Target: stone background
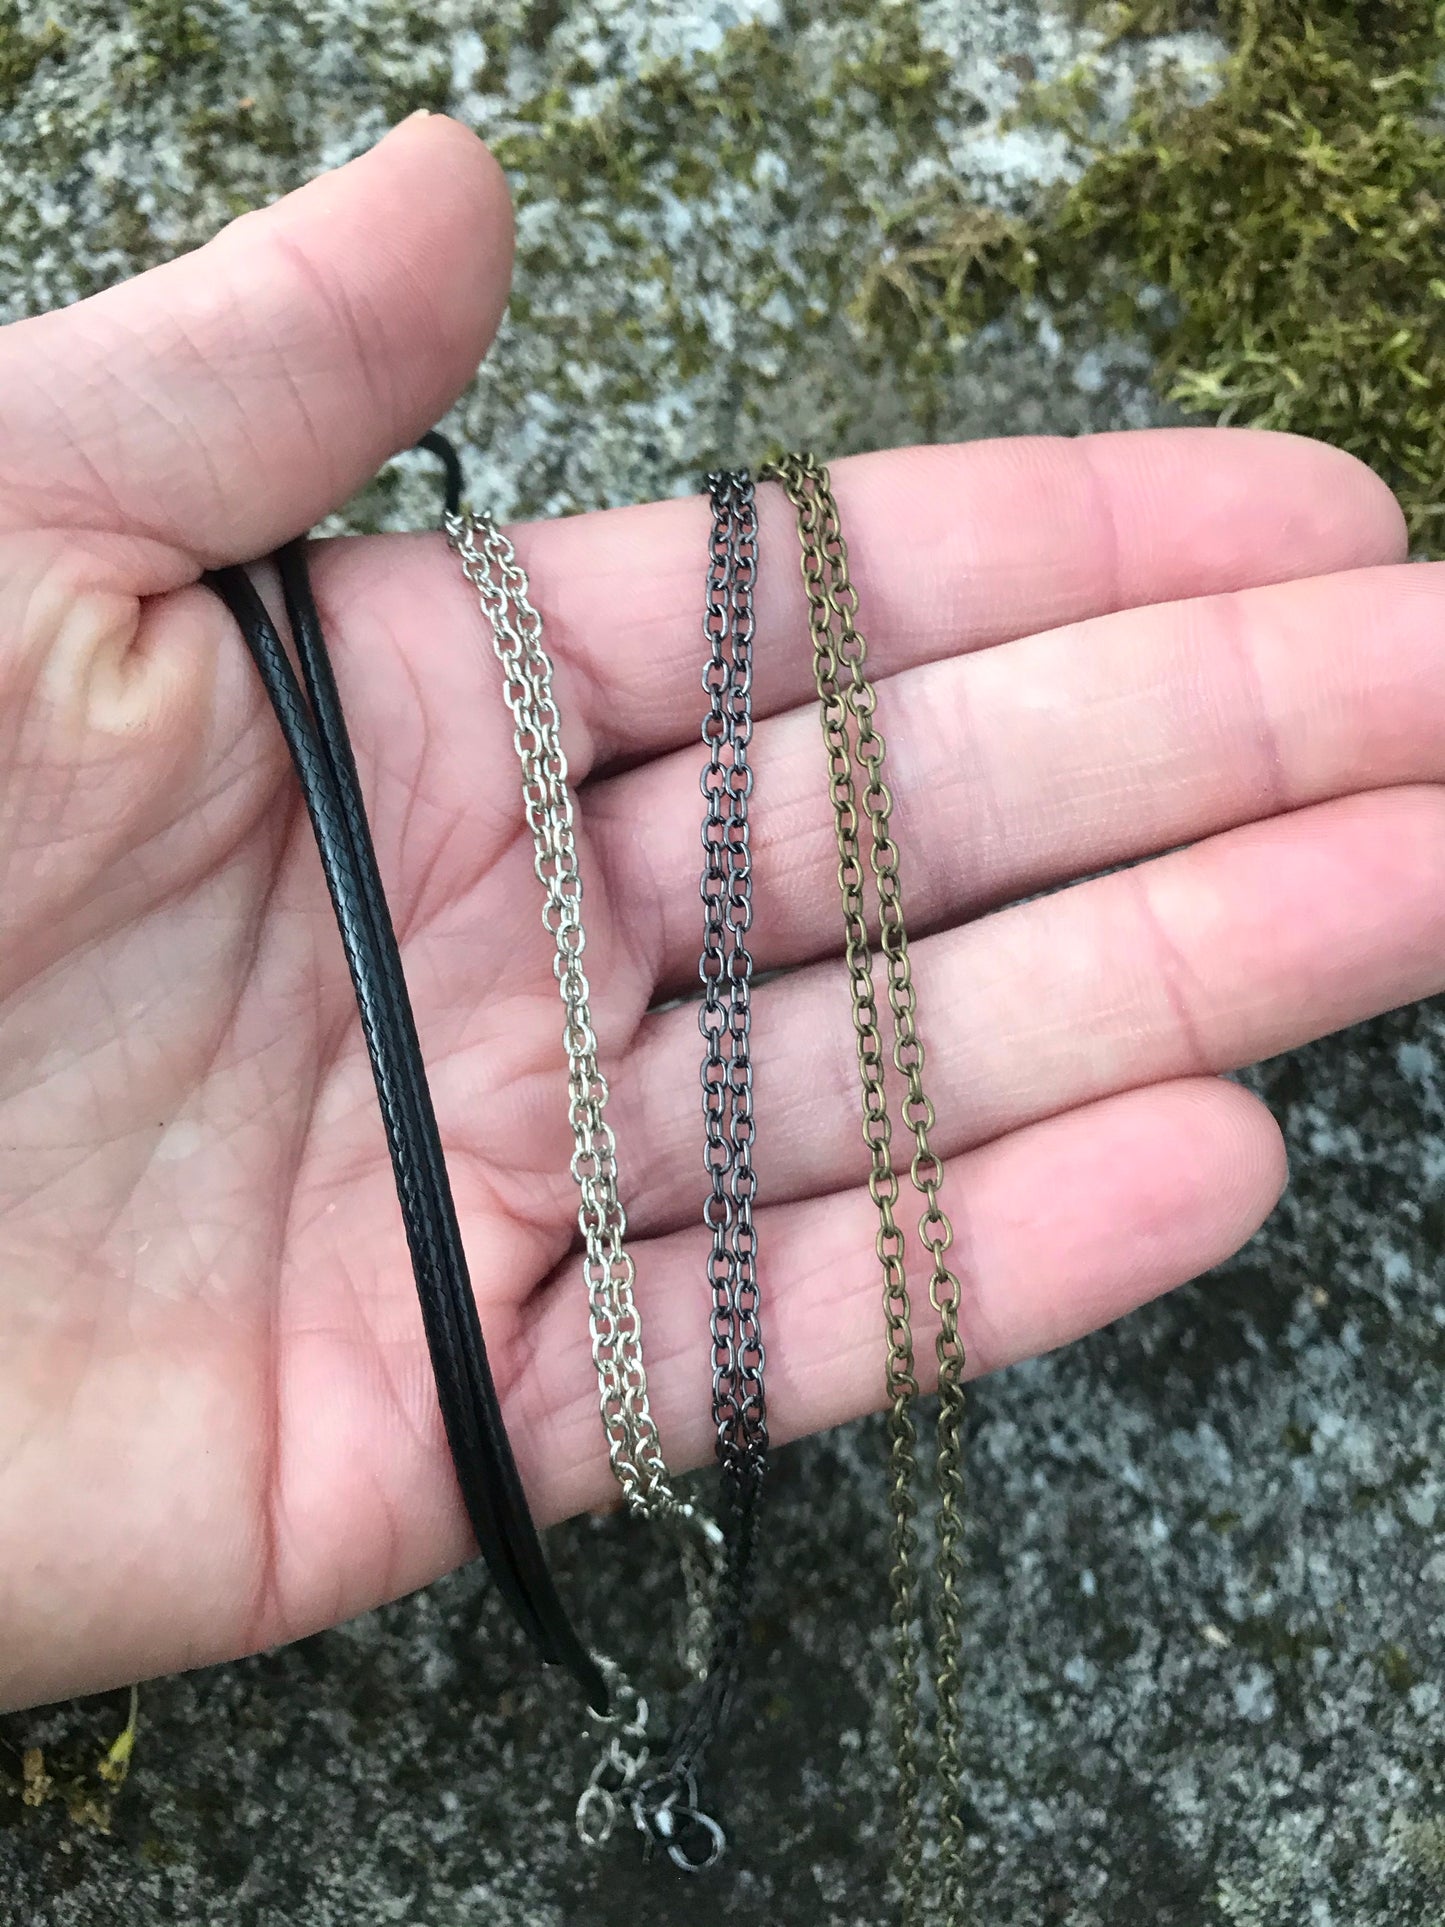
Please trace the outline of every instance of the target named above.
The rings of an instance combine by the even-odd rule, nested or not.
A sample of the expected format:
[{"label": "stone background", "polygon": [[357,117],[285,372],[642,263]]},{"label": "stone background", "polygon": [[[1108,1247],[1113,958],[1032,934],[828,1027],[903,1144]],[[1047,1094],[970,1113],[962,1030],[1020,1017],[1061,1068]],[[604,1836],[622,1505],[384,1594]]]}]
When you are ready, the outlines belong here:
[{"label": "stone background", "polygon": [[[682,490],[717,456],[746,459],[774,436],[834,451],[931,436],[1113,427],[1161,419],[1140,350],[1124,340],[1062,346],[1046,313],[1026,310],[962,348],[940,386],[864,340],[847,306],[885,252],[888,216],[950,172],[1003,208],[1065,165],[1061,144],[999,126],[1024,81],[1060,76],[1098,37],[1030,0],[852,0],[816,8],[770,0],[532,0],[229,0],[0,3],[0,302],[11,315],[72,297],[205,238],[223,219],[361,148],[412,106],[450,107],[496,143],[515,177],[521,241],[514,320],[451,426],[467,440],[476,493],[508,512],[558,511]],[[1267,1230],[1232,1265],[1087,1342],[989,1381],[974,1399],[971,1776],[981,1872],[978,1918],[998,1927],[1150,1921],[1153,1927],[1425,1927],[1445,1914],[1445,1723],[1437,1681],[1445,1614],[1440,1367],[1445,1364],[1445,1024],[1420,1006],[1254,1073],[1290,1138],[1293,1185]],[[226,1922],[229,1927],[747,1923],[852,1927],[885,1919],[887,1745],[876,1702],[885,1671],[881,1438],[868,1423],[781,1453],[735,1772],[719,1760],[736,1847],[725,1871],[696,1888],[617,1854],[584,1858],[569,1835],[580,1748],[569,1694],[515,1667],[519,1648],[476,1571],[298,1647],[146,1688],[139,1758],[108,1836],[0,1793],[0,1921],[47,1927]],[[643,1555],[626,1529],[577,1521],[553,1540],[567,1590],[609,1603],[597,1629],[607,1645],[661,1609]],[[118,1697],[0,1720],[0,1747],[99,1748],[122,1717]],[[1121,105],[1143,70],[1168,57],[1206,71],[1212,43],[1196,34],[1129,44],[1102,57]],[[431,485],[398,470],[341,518],[354,527],[431,519]]]}]

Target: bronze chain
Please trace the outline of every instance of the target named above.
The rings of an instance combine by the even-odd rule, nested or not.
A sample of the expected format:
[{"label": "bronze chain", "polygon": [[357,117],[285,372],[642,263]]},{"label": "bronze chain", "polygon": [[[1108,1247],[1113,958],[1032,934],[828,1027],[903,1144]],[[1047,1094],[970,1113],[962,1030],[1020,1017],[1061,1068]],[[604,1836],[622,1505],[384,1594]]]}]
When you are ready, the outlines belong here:
[{"label": "bronze chain", "polygon": [[[796,513],[839,859],[838,869],[863,1107],[863,1135],[870,1154],[869,1190],[879,1217],[876,1246],[883,1279],[892,1517],[890,1586],[895,1659],[894,1718],[899,1807],[896,1846],[902,1927],[962,1927],[966,1863],[961,1722],[963,1426],[965,1357],[958,1326],[959,1283],[946,1261],[954,1232],[939,1199],[944,1167],[929,1145],[936,1114],[923,1088],[924,1050],[916,1025],[916,1007],[892,819],[893,799],[884,778],[885,741],[876,724],[876,690],[866,676],[867,644],[856,623],[858,600],[826,468],[807,454],[786,456],[762,470],[762,478],[779,480]],[[859,807],[860,782],[892,1021],[894,1063],[907,1087],[900,1114],[912,1138],[911,1181],[924,1203],[918,1232],[931,1260],[929,1295],[939,1320],[937,1449],[938,1543],[932,1610],[936,1715],[937,1851],[923,1853],[925,1788],[920,1633],[924,1591],[918,1565],[917,1383],[904,1234],[894,1215],[899,1195],[865,902]]]}]

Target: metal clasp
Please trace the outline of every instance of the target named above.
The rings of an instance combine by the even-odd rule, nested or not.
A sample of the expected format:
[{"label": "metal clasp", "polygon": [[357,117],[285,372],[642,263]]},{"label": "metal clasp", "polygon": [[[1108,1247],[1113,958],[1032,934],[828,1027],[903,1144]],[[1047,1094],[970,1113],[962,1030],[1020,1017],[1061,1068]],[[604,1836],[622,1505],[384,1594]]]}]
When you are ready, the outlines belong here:
[{"label": "metal clasp", "polygon": [[676,1509],[676,1516],[698,1535],[707,1551],[716,1558],[720,1556],[725,1547],[725,1535],[716,1520],[688,1499],[679,1503]]},{"label": "metal clasp", "polygon": [[647,1725],[648,1709],[646,1700],[636,1692],[619,1667],[602,1653],[595,1656],[611,1696],[611,1711],[602,1715],[589,1707],[587,1720],[605,1735],[605,1743],[576,1805],[575,1827],[582,1844],[595,1849],[610,1839],[622,1801],[628,1796],[648,1759]]},{"label": "metal clasp", "polygon": [[654,1780],[634,1794],[632,1802],[634,1820],[644,1839],[644,1853],[649,1856],[655,1847],[661,1847],[678,1871],[701,1874],[719,1863],[724,1856],[728,1845],[724,1827],[697,1806],[698,1790],[695,1776],[690,1770],[682,1775],[660,1799],[648,1800],[659,1784]]}]

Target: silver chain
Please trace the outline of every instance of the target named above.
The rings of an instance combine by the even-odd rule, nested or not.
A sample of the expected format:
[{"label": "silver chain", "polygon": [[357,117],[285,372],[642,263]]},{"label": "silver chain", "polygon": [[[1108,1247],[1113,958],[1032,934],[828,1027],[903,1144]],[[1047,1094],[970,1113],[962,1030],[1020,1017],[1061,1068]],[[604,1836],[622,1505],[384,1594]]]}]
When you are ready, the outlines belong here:
[{"label": "silver chain", "polygon": [[[563,1038],[568,1067],[569,1111],[575,1146],[569,1167],[578,1189],[592,1351],[609,1462],[633,1515],[664,1525],[677,1537],[688,1600],[682,1659],[691,1676],[705,1677],[712,1640],[711,1607],[721,1535],[713,1521],[676,1493],[669,1477],[648,1396],[633,1259],[626,1245],[626,1217],[620,1201],[615,1136],[604,1114],[609,1088],[601,1070],[583,959],[585,940],[573,801],[540,616],[530,600],[528,581],[510,542],[490,516],[466,510],[444,518],[447,537],[477,592],[503,674],[503,697],[512,716],[525,813],[534,844],[534,870],[544,889],[543,922],[556,942],[553,966],[565,1012]],[[600,1844],[613,1831],[620,1795],[636,1784],[648,1754],[633,1731],[640,1702],[614,1667],[616,1709],[607,1719],[612,1738],[578,1805],[578,1832],[588,1844]]]},{"label": "silver chain", "polygon": [[583,959],[582,887],[576,852],[575,815],[554,695],[551,664],[541,645],[541,621],[528,596],[528,582],[510,543],[490,518],[464,514],[447,520],[447,534],[480,598],[504,676],[503,695],[514,721],[514,744],[521,767],[523,801],[534,844],[534,869],[546,895],[542,920],[555,939],[554,969],[565,1009],[564,1042],[568,1064],[569,1116],[576,1143],[569,1168],[579,1190],[593,1355],[610,1464],[631,1510],[646,1518],[675,1510],[679,1504],[668,1477],[649,1400],[635,1292],[635,1265],[624,1241],[627,1223],[618,1192],[615,1136],[603,1112],[609,1088],[601,1071]]},{"label": "silver chain", "polygon": [[649,1706],[613,1662],[603,1657],[598,1660],[609,1690],[611,1709],[606,1716],[589,1712],[588,1719],[605,1733],[604,1747],[594,1764],[576,1807],[575,1822],[579,1838],[589,1847],[600,1847],[610,1838],[624,1804],[651,1756],[648,1735]]}]

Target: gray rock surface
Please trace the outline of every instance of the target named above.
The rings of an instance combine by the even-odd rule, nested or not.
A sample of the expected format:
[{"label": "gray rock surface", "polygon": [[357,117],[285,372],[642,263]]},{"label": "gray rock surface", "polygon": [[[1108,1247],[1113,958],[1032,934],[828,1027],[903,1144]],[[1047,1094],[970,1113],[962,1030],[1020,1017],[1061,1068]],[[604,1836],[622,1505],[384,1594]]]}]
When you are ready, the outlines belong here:
[{"label": "gray rock surface", "polygon": [[[1433,1005],[1390,1017],[1254,1075],[1289,1135],[1293,1185],[1271,1224],[1238,1260],[1110,1331],[980,1387],[974,1404],[970,1775],[980,1872],[978,1917],[994,1926],[1425,1927],[1445,1915],[1445,1571],[1441,1369],[1445,1364],[1445,1022]],[[998,133],[1025,62],[1047,79],[1088,45],[1057,13],[1017,0],[801,9],[770,0],[484,4],[474,0],[95,2],[0,8],[0,297],[14,313],[70,297],[201,239],[225,217],[363,146],[412,104],[450,105],[517,152],[520,305],[490,370],[457,413],[479,481],[505,511],[558,510],[688,488],[708,460],[796,436],[835,450],[917,437],[1111,426],[1159,418],[1129,344],[1061,348],[1045,316],[1028,317],[973,344],[926,405],[905,370],[870,364],[841,310],[879,248],[883,217],[950,165],[1001,202],[1060,164],[1046,137]],[[0,1795],[0,1921],[47,1927],[226,1922],[227,1927],[747,1923],[858,1927],[885,1920],[884,1499],[878,1427],[865,1423],[780,1455],[748,1683],[721,1776],[737,1846],[724,1872],[693,1888],[621,1851],[588,1859],[569,1835],[581,1743],[569,1692],[533,1674],[477,1571],[297,1647],[147,1688],[140,1757],[108,1837]],[[554,1536],[564,1584],[598,1604],[598,1635],[619,1647],[660,1613],[663,1582],[626,1528],[578,1521]],[[0,1741],[62,1749],[116,1725],[113,1700],[0,1721]],[[909,122],[886,55],[909,20],[952,64]],[[357,526],[431,518],[430,489],[404,475],[353,506]],[[1122,98],[1141,63],[1208,52],[1197,36],[1109,56]],[[542,158],[515,144],[551,117]],[[757,33],[790,51],[760,65]]]}]

